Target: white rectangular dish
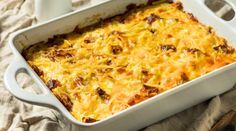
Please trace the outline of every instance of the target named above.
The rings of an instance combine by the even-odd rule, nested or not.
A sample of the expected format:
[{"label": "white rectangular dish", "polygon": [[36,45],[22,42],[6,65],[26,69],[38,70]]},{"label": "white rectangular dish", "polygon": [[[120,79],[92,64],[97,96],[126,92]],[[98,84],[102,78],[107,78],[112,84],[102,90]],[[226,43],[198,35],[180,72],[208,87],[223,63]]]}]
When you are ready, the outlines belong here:
[{"label": "white rectangular dish", "polygon": [[[23,49],[31,45],[42,41],[46,41],[55,35],[69,33],[77,26],[81,28],[95,23],[102,18],[103,19],[119,14],[123,13],[128,5],[133,4],[146,4],[148,0],[127,0],[123,1],[119,0],[110,0],[112,1],[107,1],[96,6],[70,13],[61,17],[49,21],[14,33],[11,37],[9,43],[15,57],[13,61],[9,66],[5,73],[4,80],[7,88],[16,98],[29,103],[43,106],[52,107],[58,110],[75,125],[76,130],[93,130],[100,131],[109,130],[118,131],[135,130],[140,129],[151,124],[174,114],[188,108],[212,97],[220,94],[232,88],[236,81],[236,63],[231,64],[193,80],[158,95],[131,107],[103,120],[92,123],[84,123],[77,121],[61,103],[51,92],[28,64],[22,56],[21,53]],[[213,27],[218,34],[226,38],[231,43],[233,43],[232,47],[236,48],[236,17],[229,21],[225,21],[218,17],[206,7],[203,0],[182,0],[184,10],[191,13],[202,23]],[[16,81],[16,75],[22,71],[27,72],[35,81],[42,90],[44,92],[39,95],[27,92],[20,87],[19,86]],[[236,0],[227,0],[230,5],[236,10]]]}]

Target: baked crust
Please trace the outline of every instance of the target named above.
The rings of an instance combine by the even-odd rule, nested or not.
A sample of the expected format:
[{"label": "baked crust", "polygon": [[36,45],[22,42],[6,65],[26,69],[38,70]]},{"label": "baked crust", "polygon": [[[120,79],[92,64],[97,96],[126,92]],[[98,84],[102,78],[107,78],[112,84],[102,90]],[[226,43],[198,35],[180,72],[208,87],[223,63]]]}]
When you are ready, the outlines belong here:
[{"label": "baked crust", "polygon": [[77,29],[73,32],[65,35],[57,36],[45,43],[36,44],[24,50],[23,54],[26,60],[57,97],[61,101],[77,120],[85,122],[94,122],[105,118],[156,95],[186,82],[194,79],[223,66],[235,62],[236,58],[235,50],[227,44],[225,39],[216,35],[211,28],[199,23],[194,16],[183,11],[181,3],[175,3],[155,1],[146,6],[137,7],[134,5],[129,6],[130,9],[125,14],[116,16],[92,26],[82,29]]}]

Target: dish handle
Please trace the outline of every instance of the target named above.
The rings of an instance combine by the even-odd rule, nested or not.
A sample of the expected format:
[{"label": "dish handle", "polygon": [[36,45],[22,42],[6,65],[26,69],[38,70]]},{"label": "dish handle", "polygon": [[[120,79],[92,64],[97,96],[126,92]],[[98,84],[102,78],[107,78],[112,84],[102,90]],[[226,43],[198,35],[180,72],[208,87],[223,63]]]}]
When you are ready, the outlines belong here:
[{"label": "dish handle", "polygon": [[[15,97],[25,102],[29,103],[34,104],[51,107],[55,104],[55,100],[53,99],[52,98],[48,92],[47,94],[45,89],[42,89],[43,94],[37,94],[29,92],[25,90],[21,87],[18,84],[16,78],[17,74],[21,73],[26,71],[29,75],[30,77],[34,77],[32,71],[29,71],[27,67],[27,64],[19,60],[23,58],[15,57],[13,61],[8,67],[5,73],[4,80],[6,87]],[[39,86],[37,87],[41,87],[41,88],[43,87]]]},{"label": "dish handle", "polygon": [[[235,14],[233,18],[229,21],[224,20],[220,18],[222,21],[220,22],[222,22],[229,25],[229,27],[230,25],[232,29],[236,32],[236,0],[225,0],[232,8],[234,10]],[[205,9],[206,7],[209,11],[210,9],[206,6],[205,1],[207,0],[195,0],[198,2],[195,4],[199,4],[199,1],[201,5],[199,6],[205,6]],[[206,14],[208,14],[207,12]]]},{"label": "dish handle", "polygon": [[233,9],[235,13],[234,17],[233,18],[233,19],[228,22],[230,26],[231,24],[232,28],[234,28],[236,31],[236,0],[226,0],[231,6]]}]

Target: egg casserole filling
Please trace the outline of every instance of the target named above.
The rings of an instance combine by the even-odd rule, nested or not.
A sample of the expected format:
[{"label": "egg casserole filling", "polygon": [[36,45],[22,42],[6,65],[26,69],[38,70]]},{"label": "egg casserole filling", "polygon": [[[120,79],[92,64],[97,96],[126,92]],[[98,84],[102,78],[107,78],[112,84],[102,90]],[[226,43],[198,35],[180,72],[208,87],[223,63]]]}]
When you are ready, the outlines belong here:
[{"label": "egg casserole filling", "polygon": [[180,2],[175,3],[162,1],[149,2],[148,5],[136,7],[132,4],[128,6],[128,11],[124,14],[113,17],[98,23],[98,24],[81,29],[76,29],[72,33],[56,36],[44,43],[34,44],[23,51],[23,56],[52,92],[62,103],[78,121],[89,123],[101,120],[119,112],[158,94],[201,76],[216,69],[236,61],[236,55],[235,51],[224,38],[217,36],[213,29],[202,24],[191,14],[185,12]]}]

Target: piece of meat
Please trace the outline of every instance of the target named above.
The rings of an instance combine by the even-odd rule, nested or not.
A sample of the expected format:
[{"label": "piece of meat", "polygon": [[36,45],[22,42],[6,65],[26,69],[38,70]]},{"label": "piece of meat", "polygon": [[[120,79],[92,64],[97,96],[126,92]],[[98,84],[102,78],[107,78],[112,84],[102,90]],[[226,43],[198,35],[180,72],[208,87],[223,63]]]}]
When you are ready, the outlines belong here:
[{"label": "piece of meat", "polygon": [[145,84],[143,84],[143,89],[142,87],[141,92],[145,94],[146,96],[151,97],[152,97],[158,94],[159,93],[159,89],[156,87]]},{"label": "piece of meat", "polygon": [[82,120],[83,122],[88,123],[92,123],[98,121],[96,119],[89,117],[83,117]]},{"label": "piece of meat", "polygon": [[61,84],[58,80],[52,79],[50,79],[47,83],[47,87],[51,90],[59,86],[61,86]]},{"label": "piece of meat", "polygon": [[202,53],[202,51],[196,48],[187,48],[186,51],[192,54],[197,53]]},{"label": "piece of meat", "polygon": [[99,87],[96,89],[96,93],[106,102],[108,102],[110,98],[110,94],[109,96],[104,90]]},{"label": "piece of meat", "polygon": [[88,44],[96,42],[94,41],[96,40],[92,37],[86,37],[84,40],[84,42]]},{"label": "piece of meat", "polygon": [[74,81],[77,86],[83,86],[84,84],[84,79],[81,77],[77,76]]},{"label": "piece of meat", "polygon": [[60,94],[55,94],[55,95],[62,104],[66,107],[68,111],[71,111],[73,106],[73,104],[71,100],[68,95],[64,94],[66,93],[62,93]]},{"label": "piece of meat", "polygon": [[143,20],[147,20],[148,25],[149,24],[153,24],[152,23],[159,19],[162,19],[160,17],[153,13],[151,14],[149,14],[151,15],[147,17]]},{"label": "piece of meat", "polygon": [[192,21],[198,22],[197,18],[191,13],[188,13],[188,15],[189,19],[194,20]]},{"label": "piece of meat", "polygon": [[172,50],[170,51],[176,52],[177,49],[176,48],[174,45],[166,44],[168,45],[161,45],[161,50],[163,51],[167,51]]},{"label": "piece of meat", "polygon": [[43,71],[42,71],[35,65],[31,65],[32,69],[39,75],[37,76],[40,76],[44,74]]},{"label": "piece of meat", "polygon": [[122,52],[123,50],[121,46],[119,45],[113,45],[111,46],[113,54],[118,54]]},{"label": "piece of meat", "polygon": [[231,54],[235,52],[235,50],[231,47],[230,47],[226,44],[222,44],[224,45],[220,45],[213,47],[213,49],[219,52],[222,52],[226,54]]}]

